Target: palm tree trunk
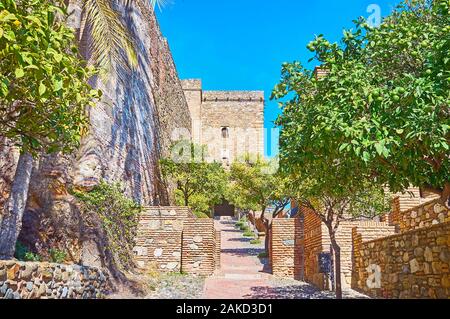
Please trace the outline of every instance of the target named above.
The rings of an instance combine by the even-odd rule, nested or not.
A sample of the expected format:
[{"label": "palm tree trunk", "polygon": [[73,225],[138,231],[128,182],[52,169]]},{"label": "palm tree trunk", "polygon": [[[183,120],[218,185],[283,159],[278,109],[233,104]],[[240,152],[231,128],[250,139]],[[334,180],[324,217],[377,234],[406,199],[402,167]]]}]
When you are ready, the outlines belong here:
[{"label": "palm tree trunk", "polygon": [[22,153],[19,158],[11,191],[9,198],[5,205],[3,218],[0,221],[0,260],[5,260],[12,259],[14,255],[16,242],[22,226],[22,218],[26,206],[33,165],[33,157],[28,153]]}]

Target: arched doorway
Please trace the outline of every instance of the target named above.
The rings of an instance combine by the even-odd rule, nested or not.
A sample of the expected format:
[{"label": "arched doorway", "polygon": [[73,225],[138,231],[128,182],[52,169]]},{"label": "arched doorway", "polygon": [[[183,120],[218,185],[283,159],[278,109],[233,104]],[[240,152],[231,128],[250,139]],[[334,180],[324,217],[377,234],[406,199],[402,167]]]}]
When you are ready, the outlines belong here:
[{"label": "arched doorway", "polygon": [[234,217],[235,215],[235,206],[231,205],[229,202],[225,201],[223,201],[223,203],[214,207],[214,217],[223,217],[221,216]]}]

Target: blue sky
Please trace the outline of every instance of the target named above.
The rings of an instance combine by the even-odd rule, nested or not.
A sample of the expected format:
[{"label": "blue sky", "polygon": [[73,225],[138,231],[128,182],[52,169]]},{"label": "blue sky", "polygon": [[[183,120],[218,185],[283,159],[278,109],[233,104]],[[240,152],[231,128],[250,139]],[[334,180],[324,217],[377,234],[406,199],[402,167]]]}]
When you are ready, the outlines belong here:
[{"label": "blue sky", "polygon": [[[331,41],[340,40],[343,28],[352,28],[352,21],[360,16],[368,17],[372,14],[366,11],[371,4],[379,5],[382,16],[388,15],[399,0],[315,0],[279,0],[275,1],[261,0],[172,0],[169,4],[157,13],[163,34],[167,37],[181,78],[202,78],[204,90],[264,90],[266,96],[265,127],[270,128],[274,126],[273,122],[280,112],[277,101],[268,101],[272,90],[279,78],[282,62],[299,61],[313,68],[314,64],[307,64],[312,55],[305,47],[317,34],[323,34]],[[277,146],[269,146],[271,138],[269,134],[266,138],[266,156],[276,156]]]}]

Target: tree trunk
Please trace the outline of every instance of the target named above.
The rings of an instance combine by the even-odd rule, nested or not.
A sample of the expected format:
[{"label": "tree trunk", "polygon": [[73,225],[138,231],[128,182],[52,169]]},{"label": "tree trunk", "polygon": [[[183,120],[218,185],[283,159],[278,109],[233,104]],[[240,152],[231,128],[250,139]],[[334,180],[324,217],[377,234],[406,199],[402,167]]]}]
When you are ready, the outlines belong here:
[{"label": "tree trunk", "polygon": [[443,191],[441,195],[441,200],[444,202],[450,202],[450,182],[446,182],[444,186]]},{"label": "tree trunk", "polygon": [[28,153],[24,153],[20,155],[13,182],[9,198],[4,207],[4,215],[0,222],[0,259],[5,260],[12,259],[14,256],[16,242],[22,226],[22,218],[26,206],[33,164],[33,157]]},{"label": "tree trunk", "polygon": [[[270,250],[269,243],[269,235],[270,223],[268,219],[266,217],[265,219],[265,214],[266,208],[263,208],[261,215],[261,217],[260,217],[263,223],[265,230],[265,250],[268,255],[269,253],[269,248]],[[255,218],[255,222],[256,224],[256,220]]]},{"label": "tree trunk", "polygon": [[267,219],[264,221],[265,231],[265,250],[267,254],[269,254],[270,244],[270,233],[269,235],[270,229],[270,224],[268,220]]},{"label": "tree trunk", "polygon": [[341,262],[340,247],[337,242],[335,236],[335,231],[333,231],[332,226],[330,227],[327,225],[330,234],[331,244],[333,249],[335,265],[335,287],[336,299],[342,299],[342,292],[341,273]]}]

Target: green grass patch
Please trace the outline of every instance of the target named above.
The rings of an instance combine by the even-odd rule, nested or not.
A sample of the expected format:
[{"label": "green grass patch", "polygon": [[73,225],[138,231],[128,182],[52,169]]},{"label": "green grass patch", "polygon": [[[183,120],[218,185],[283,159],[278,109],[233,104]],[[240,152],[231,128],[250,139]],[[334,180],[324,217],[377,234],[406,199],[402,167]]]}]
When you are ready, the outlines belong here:
[{"label": "green grass patch", "polygon": [[251,240],[250,243],[250,244],[254,245],[258,245],[261,244],[261,240],[257,239],[253,239],[255,240]]},{"label": "green grass patch", "polygon": [[267,252],[263,252],[259,254],[258,253],[258,258],[268,258],[268,253]]},{"label": "green grass patch", "polygon": [[246,237],[253,237],[256,235],[251,231],[247,231],[245,232],[244,232],[243,236]]},{"label": "green grass patch", "polygon": [[242,225],[240,228],[241,231],[246,232],[250,231],[250,228],[246,225]]}]

